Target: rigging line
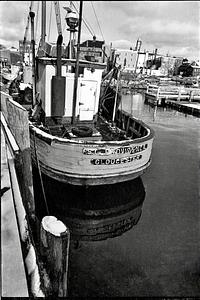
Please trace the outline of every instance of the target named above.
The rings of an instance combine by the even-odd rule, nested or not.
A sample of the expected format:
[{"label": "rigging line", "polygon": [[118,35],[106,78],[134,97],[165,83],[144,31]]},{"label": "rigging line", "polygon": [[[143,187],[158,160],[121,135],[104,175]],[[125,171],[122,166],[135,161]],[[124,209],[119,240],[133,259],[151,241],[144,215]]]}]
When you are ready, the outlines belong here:
[{"label": "rigging line", "polygon": [[90,1],[95,15],[99,29],[101,33],[103,40],[105,40],[100,26],[98,19],[96,14],[95,9],[93,5],[92,1]]},{"label": "rigging line", "polygon": [[[27,36],[29,27],[30,16],[28,13],[27,21],[27,25],[26,25],[24,37],[24,41],[26,41]],[[33,5],[34,1],[31,1],[29,8],[29,12],[33,11],[32,10]]]},{"label": "rigging line", "polygon": [[49,40],[50,34],[51,23],[52,13],[52,2],[51,0],[50,14],[49,27],[47,39]]},{"label": "rigging line", "polygon": [[36,145],[35,130],[34,132],[34,136],[33,134],[34,139],[34,143],[35,157],[38,169],[40,180],[42,191],[43,196],[44,200],[47,213],[48,216],[49,214],[49,210],[48,206],[45,192],[44,187],[42,176],[41,170],[40,168],[40,164],[38,158]]},{"label": "rigging line", "polygon": [[[88,26],[90,25],[86,23],[86,19],[84,17],[82,20],[86,27],[88,29],[92,36],[96,35],[94,34],[94,30],[93,32],[92,29]],[[77,12],[78,12],[78,10],[72,1],[72,4]]]},{"label": "rigging line", "polygon": [[[93,30],[92,32],[92,30],[89,25],[89,23],[88,25],[85,18],[82,19],[85,25],[93,37],[95,35],[94,32]],[[71,2],[77,12],[78,14],[78,9],[76,7],[73,2]]]}]

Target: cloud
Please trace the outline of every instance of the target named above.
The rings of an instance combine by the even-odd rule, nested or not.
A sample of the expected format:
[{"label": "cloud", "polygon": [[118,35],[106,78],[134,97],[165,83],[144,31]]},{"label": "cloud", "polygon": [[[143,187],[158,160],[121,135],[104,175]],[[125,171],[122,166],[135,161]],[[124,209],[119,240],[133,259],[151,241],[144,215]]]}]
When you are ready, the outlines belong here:
[{"label": "cloud", "polygon": [[[112,42],[114,47],[127,48],[134,47],[139,36],[143,41],[142,48],[151,51],[157,47],[161,51],[167,52],[175,51],[174,55],[185,53],[191,56],[198,56],[200,29],[200,3],[197,1],[94,1],[92,6],[90,1],[84,1],[83,6],[83,17],[86,18],[87,22],[98,39],[104,39],[108,45]],[[0,40],[6,45],[13,43],[14,47],[18,45],[18,40],[23,39],[25,30],[30,3],[30,1],[0,1]],[[56,41],[57,37],[57,28],[55,20],[55,16],[54,7],[52,7],[52,24],[49,28],[50,10],[51,1],[47,1],[47,37],[50,28],[50,41]],[[64,42],[67,43],[69,33],[66,29],[65,20],[66,11],[64,11],[63,6],[67,6],[66,1],[60,1],[60,8],[64,38]],[[82,28],[81,40],[87,39],[91,39],[92,35],[83,23]],[[34,10],[36,13],[36,5],[37,1],[34,1]],[[40,29],[40,22],[37,28]],[[102,38],[101,30],[103,34]]]},{"label": "cloud", "polygon": [[129,49],[130,47],[134,48],[135,44],[134,46],[133,43],[127,40],[114,40],[116,41],[112,41],[112,47],[116,48]]},{"label": "cloud", "polygon": [[[10,45],[13,41],[13,44],[18,45],[18,41],[23,38],[25,30],[25,19],[26,21],[28,15],[25,12],[26,7],[28,8],[28,2],[24,1],[1,1],[0,4],[0,10],[1,14],[0,19],[0,40],[7,45]],[[28,13],[28,9],[27,10]]]}]

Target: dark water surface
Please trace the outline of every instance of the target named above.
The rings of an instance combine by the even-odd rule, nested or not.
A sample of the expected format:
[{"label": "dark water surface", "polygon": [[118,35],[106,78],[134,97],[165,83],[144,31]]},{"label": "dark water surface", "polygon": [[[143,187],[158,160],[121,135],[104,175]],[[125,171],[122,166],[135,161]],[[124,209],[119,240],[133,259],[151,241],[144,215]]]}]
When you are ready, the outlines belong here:
[{"label": "dark water surface", "polygon": [[200,119],[172,110],[166,110],[158,108],[156,114],[152,108],[145,104],[142,95],[127,95],[123,97],[122,109],[130,111],[136,117],[143,120],[155,130],[155,137],[152,155],[152,164],[142,178],[146,193],[145,200],[143,204],[142,215],[138,224],[121,236],[97,242],[81,242],[78,249],[71,248],[70,253],[69,292],[70,296],[94,297],[103,296],[107,297],[122,296],[132,297],[141,296],[151,297],[155,296],[168,297],[200,297],[200,229],[199,224],[200,216],[199,195],[199,169]]},{"label": "dark water surface", "polygon": [[[115,297],[119,296],[124,297],[200,297],[200,235],[199,174],[200,120],[190,115],[186,116],[180,112],[169,109],[158,108],[157,111],[144,103],[143,95],[123,95],[122,109],[132,113],[136,117],[142,120],[154,129],[155,133],[152,155],[152,163],[150,167],[142,177],[124,184],[100,187],[91,187],[85,190],[80,187],[64,187],[60,184],[56,189],[49,180],[45,184],[48,200],[53,206],[49,205],[50,213],[64,221],[66,216],[70,217],[70,213],[82,215],[83,210],[86,215],[79,219],[79,232],[85,233],[84,223],[88,225],[88,214],[95,214],[95,219],[91,220],[94,224],[102,224],[101,215],[96,215],[103,208],[102,214],[112,213],[105,222],[119,219],[119,207],[125,207],[129,209],[130,213],[134,213],[135,207],[142,206],[142,214],[137,224],[120,236],[100,241],[82,241],[77,249],[73,241],[71,244],[69,262],[69,296],[86,297]],[[43,200],[38,197],[39,202],[41,205]],[[41,192],[37,186],[38,193],[41,197]],[[121,212],[122,216],[128,212]]]}]

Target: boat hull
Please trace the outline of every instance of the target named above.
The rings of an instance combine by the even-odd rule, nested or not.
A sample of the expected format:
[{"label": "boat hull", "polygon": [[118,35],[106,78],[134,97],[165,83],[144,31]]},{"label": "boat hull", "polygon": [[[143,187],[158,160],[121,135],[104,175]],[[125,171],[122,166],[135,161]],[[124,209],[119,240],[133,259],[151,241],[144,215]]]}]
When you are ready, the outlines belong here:
[{"label": "boat hull", "polygon": [[112,184],[133,179],[141,175],[148,167],[151,161],[151,154],[153,138],[153,135],[150,129],[148,129],[148,136],[141,138],[137,138],[132,140],[114,141],[78,141],[60,138],[51,135],[44,132],[38,128],[31,125],[30,128],[31,146],[33,163],[42,170],[41,172],[54,179],[59,181],[76,185],[91,185]]}]

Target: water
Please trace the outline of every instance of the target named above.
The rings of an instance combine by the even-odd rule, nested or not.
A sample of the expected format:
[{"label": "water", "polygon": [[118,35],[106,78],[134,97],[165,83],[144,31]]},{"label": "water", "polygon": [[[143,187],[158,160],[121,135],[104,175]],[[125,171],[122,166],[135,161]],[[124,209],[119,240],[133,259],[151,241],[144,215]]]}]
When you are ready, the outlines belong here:
[{"label": "water", "polygon": [[164,297],[200,297],[200,283],[199,279],[200,269],[199,246],[200,246],[199,225],[200,208],[199,203],[199,145],[200,119],[173,110],[160,108],[156,111],[144,103],[143,95],[127,95],[123,97],[122,109],[132,112],[133,116],[141,119],[155,130],[155,135],[152,154],[152,165],[142,177],[146,195],[143,205],[141,218],[137,225],[119,237],[112,238],[102,241],[90,242],[82,241],[78,249],[71,247],[70,251],[69,288],[70,296],[88,297],[93,296],[115,297],[119,296],[124,297],[153,297],[157,296]]}]

